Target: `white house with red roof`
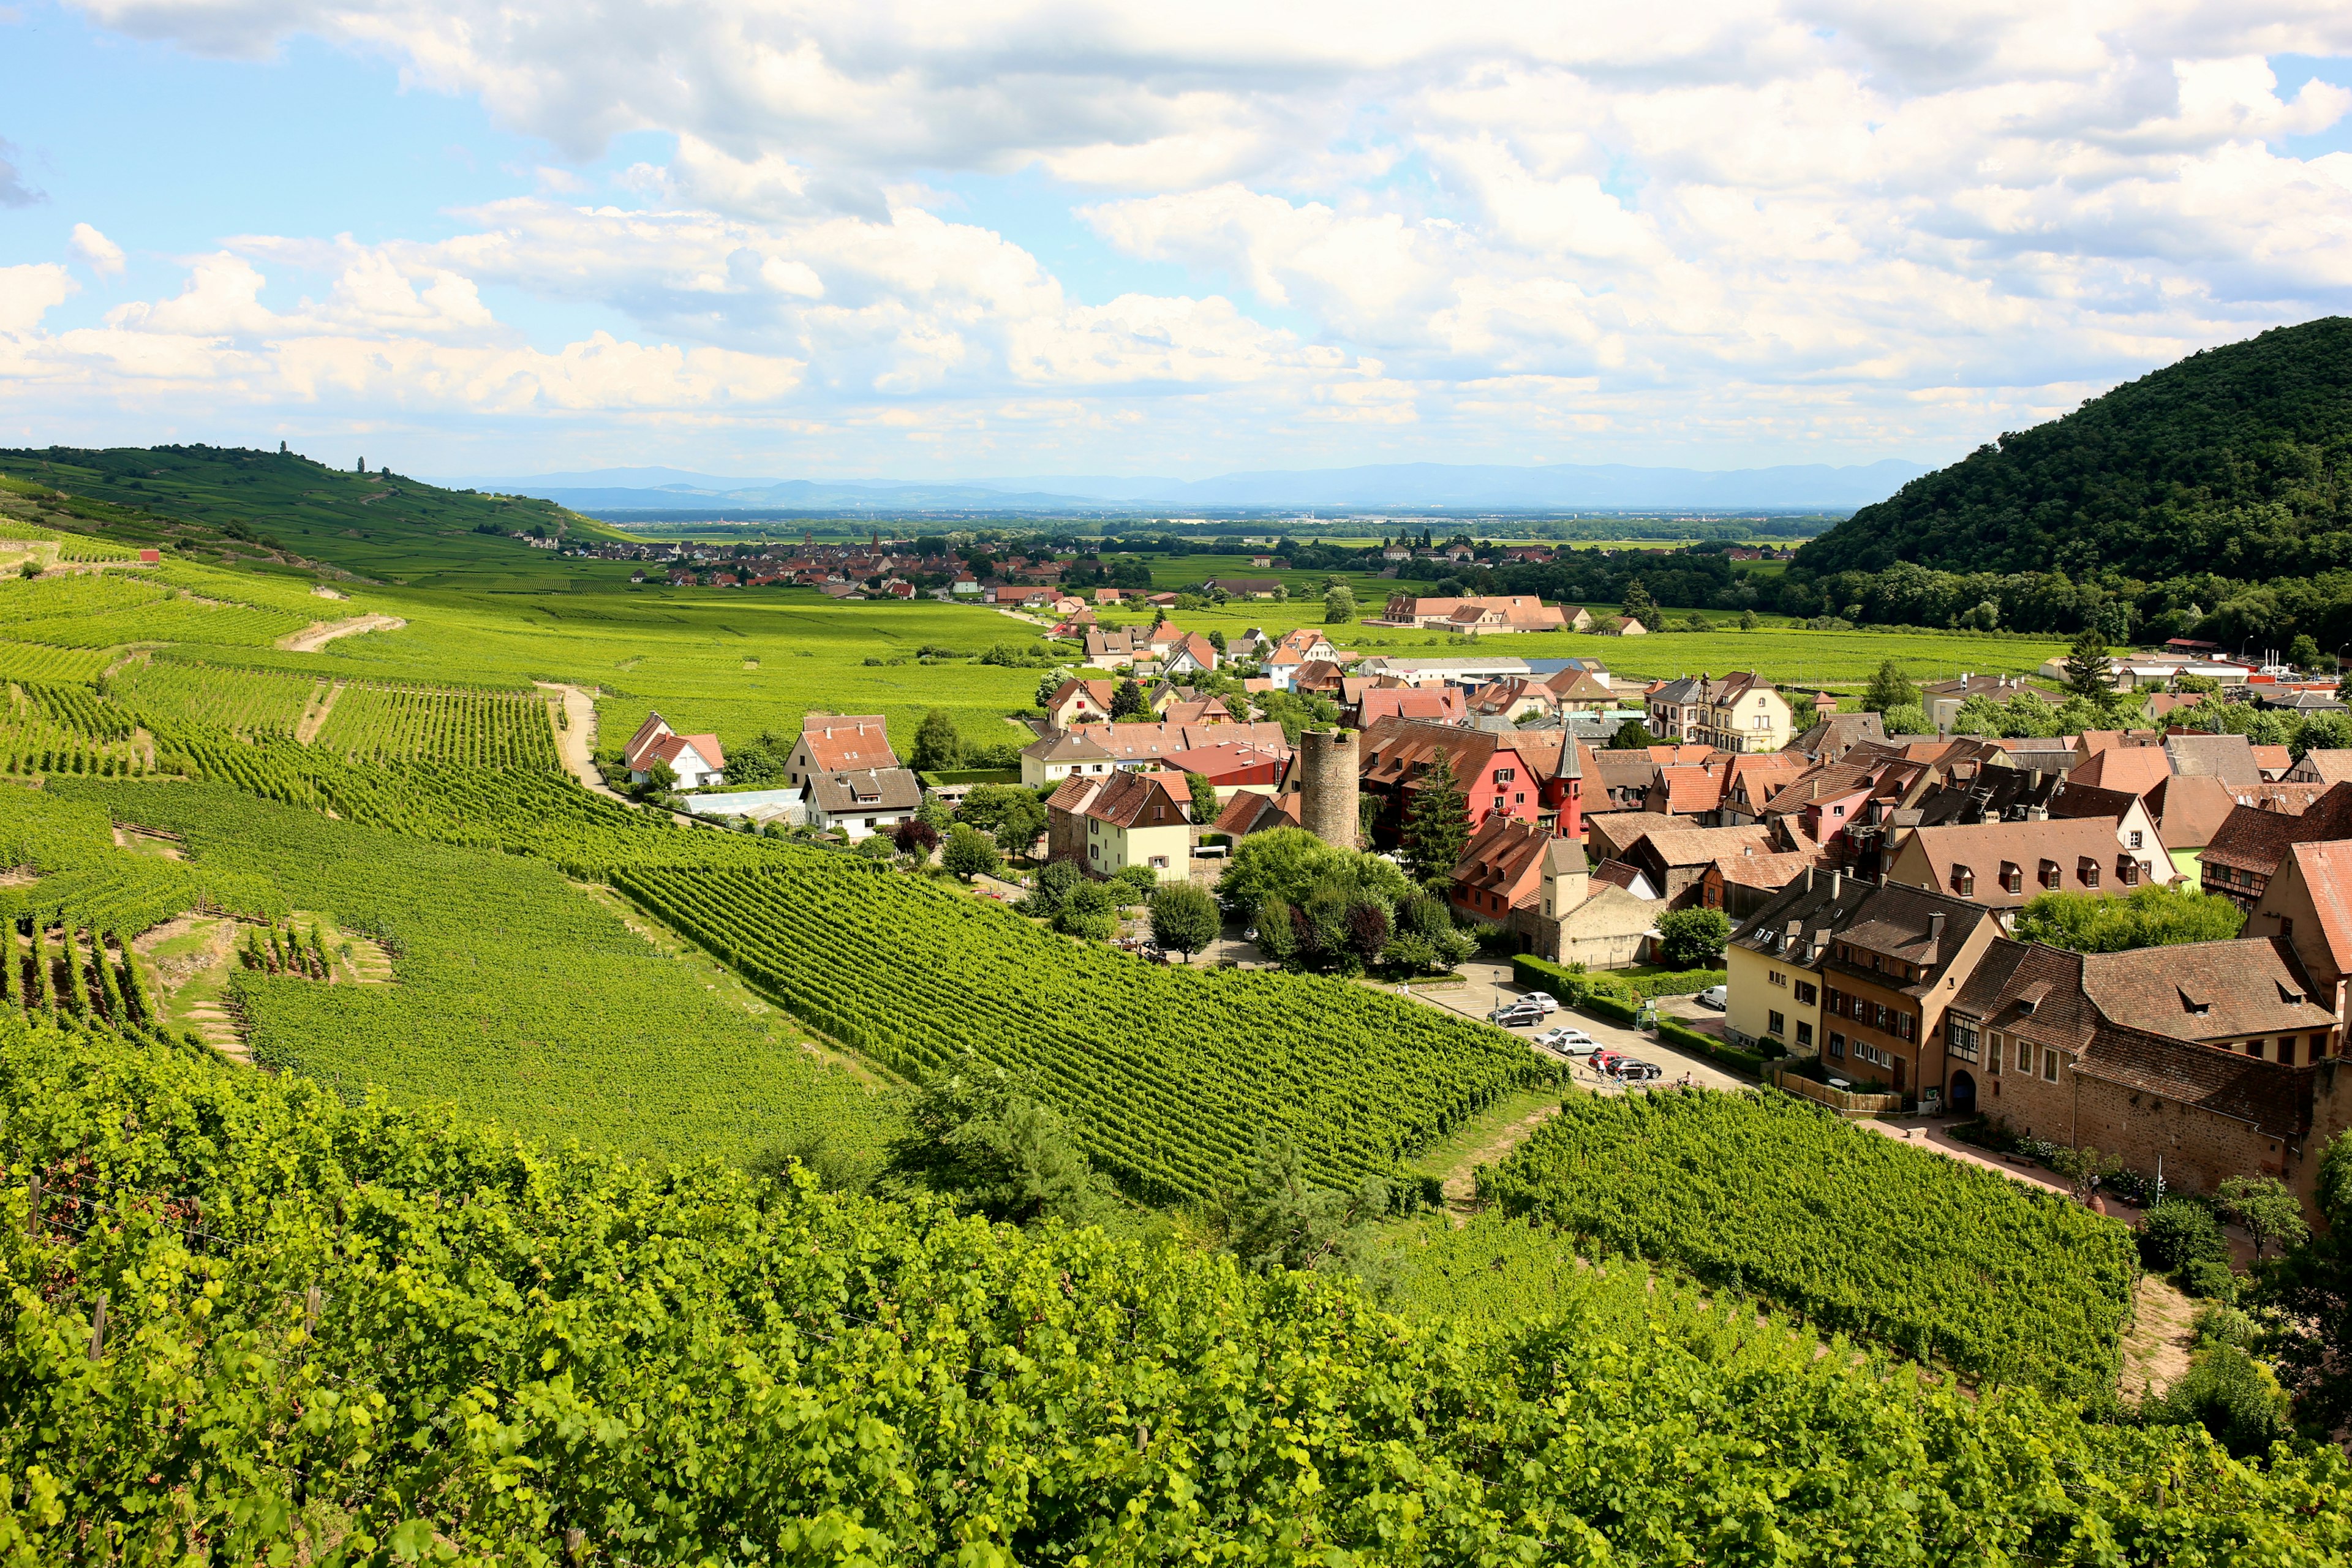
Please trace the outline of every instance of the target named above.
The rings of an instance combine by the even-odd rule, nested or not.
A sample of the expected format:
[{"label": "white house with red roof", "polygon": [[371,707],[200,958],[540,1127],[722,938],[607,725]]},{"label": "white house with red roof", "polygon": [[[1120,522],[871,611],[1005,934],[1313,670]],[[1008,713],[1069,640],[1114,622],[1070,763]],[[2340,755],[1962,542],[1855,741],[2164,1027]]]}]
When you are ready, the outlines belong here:
[{"label": "white house with red roof", "polygon": [[792,785],[806,785],[822,774],[899,767],[900,763],[888,742],[885,719],[879,715],[843,715],[812,711],[803,715],[802,733],[786,761],[786,773]]},{"label": "white house with red roof", "polygon": [[679,789],[709,788],[723,782],[724,757],[718,738],[712,734],[681,735],[656,712],[650,713],[633,736],[624,754],[634,784],[646,784],[656,763],[667,763],[675,774]]}]

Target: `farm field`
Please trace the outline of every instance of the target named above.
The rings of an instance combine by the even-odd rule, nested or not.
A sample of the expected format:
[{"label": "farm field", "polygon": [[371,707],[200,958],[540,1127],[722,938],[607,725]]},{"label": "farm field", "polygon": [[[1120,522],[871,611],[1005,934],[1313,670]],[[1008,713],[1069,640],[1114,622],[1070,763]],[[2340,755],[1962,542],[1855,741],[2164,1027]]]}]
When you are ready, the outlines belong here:
[{"label": "farm field", "polygon": [[[239,879],[280,917],[296,909],[325,912],[342,928],[382,940],[395,956],[393,984],[341,985],[234,973],[226,989],[247,1020],[255,1059],[349,1086],[380,1085],[401,1105],[450,1105],[526,1135],[644,1157],[757,1162],[821,1131],[844,1147],[872,1152],[887,1134],[894,1112],[866,1081],[803,1050],[801,1032],[772,1008],[757,1014],[717,997],[698,976],[632,932],[617,912],[535,860],[426,843],[200,784],[109,784],[71,781],[55,786],[64,802],[185,836],[192,864]],[[178,865],[139,857],[141,867]]]},{"label": "farm field", "polygon": [[1716,1291],[1751,1292],[1805,1317],[1817,1332],[1847,1332],[1979,1378],[2091,1397],[2113,1394],[2137,1268],[2129,1230],[2074,1203],[1847,1125],[1805,1103],[1775,1095],[1577,1096],[1481,1183],[1480,1196],[1505,1215],[1552,1227],[1586,1257],[1643,1257],[1679,1265]]}]

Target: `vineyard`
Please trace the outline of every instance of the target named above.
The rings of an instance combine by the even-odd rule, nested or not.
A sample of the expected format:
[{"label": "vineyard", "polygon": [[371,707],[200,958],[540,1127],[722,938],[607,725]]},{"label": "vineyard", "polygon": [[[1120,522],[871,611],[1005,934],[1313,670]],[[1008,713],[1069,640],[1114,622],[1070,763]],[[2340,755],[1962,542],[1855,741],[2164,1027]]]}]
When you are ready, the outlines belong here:
[{"label": "vineyard", "polygon": [[1344,982],[1268,973],[1168,969],[1055,935],[969,895],[845,857],[802,851],[791,864],[763,870],[626,870],[615,878],[622,889],[783,1002],[800,1018],[911,1079],[949,1065],[967,1049],[1013,1072],[1080,1124],[1088,1152],[1137,1195],[1158,1202],[1204,1198],[1230,1181],[1265,1132],[1294,1138],[1318,1177],[1337,1186],[1398,1173],[1400,1159],[1449,1131],[1502,1092],[1550,1072],[1512,1037]]},{"label": "vineyard", "polygon": [[2101,1399],[2115,1389],[2137,1268],[2128,1230],[2065,1200],[1849,1125],[1802,1102],[1776,1095],[1689,1094],[1572,1099],[1499,1168],[1483,1174],[1479,1195],[1508,1215],[1552,1226],[1586,1255],[1661,1258],[1684,1267],[1713,1289],[1753,1292],[1803,1315],[1819,1332],[1842,1332],[1889,1345],[1923,1363],[1944,1363],[1975,1377]]},{"label": "vineyard", "polygon": [[352,683],[341,687],[331,712],[313,744],[353,760],[390,761],[414,758],[465,768],[559,768],[549,700],[544,693],[434,690],[410,687]]},{"label": "vineyard", "polygon": [[[707,989],[706,977],[631,931],[615,910],[535,860],[439,845],[271,804],[215,784],[65,782],[53,788],[98,824],[111,817],[183,835],[187,862],[113,857],[257,890],[228,907],[281,921],[295,908],[329,912],[341,930],[380,940],[395,957],[392,985],[321,985],[288,975],[284,955],[236,970],[228,983],[256,1060],[352,1086],[378,1085],[404,1104],[450,1105],[530,1134],[644,1155],[758,1161],[820,1131],[842,1150],[874,1152],[897,1127],[893,1106],[866,1080],[813,1055],[772,1007],[755,1013]],[[662,828],[672,837],[751,845],[751,840]],[[272,938],[259,930],[250,934],[268,953]]]},{"label": "vineyard", "polygon": [[317,677],[159,658],[131,665],[110,679],[110,690],[129,708],[160,721],[173,721],[226,731],[240,737],[293,739],[302,718],[326,689]]},{"label": "vineyard", "polygon": [[101,651],[55,647],[38,644],[0,640],[0,681],[57,682],[87,682],[95,680],[110,662],[110,655]]},{"label": "vineyard", "polygon": [[136,743],[133,722],[123,710],[103,702],[87,686],[26,683],[0,684],[0,775],[35,776],[57,773],[114,776],[150,772],[151,749]]},{"label": "vineyard", "polygon": [[0,1368],[19,1411],[0,1431],[0,1521],[16,1562],[163,1562],[693,1563],[1417,1564],[1433,1563],[2320,1564],[2352,1548],[2352,1473],[2331,1446],[2240,1465],[2193,1429],[2103,1426],[2022,1389],[1963,1399],[1899,1374],[1757,1354],[1718,1364],[1686,1333],[1601,1316],[1475,1337],[1382,1314],[1343,1278],[1244,1276],[1226,1258],[1057,1229],[1037,1236],[705,1166],[614,1163],[334,1095],[314,1081],[258,1076],[106,1037],[0,1018],[0,1264],[15,1310]]},{"label": "vineyard", "polygon": [[59,780],[59,787],[35,792],[0,784],[0,868],[37,873],[37,880],[0,888],[0,920],[51,925],[79,925],[132,937],[183,911],[202,907],[255,913],[280,913],[286,906],[266,880],[226,868],[132,854],[115,846],[110,816],[100,806],[63,797],[67,785]]}]

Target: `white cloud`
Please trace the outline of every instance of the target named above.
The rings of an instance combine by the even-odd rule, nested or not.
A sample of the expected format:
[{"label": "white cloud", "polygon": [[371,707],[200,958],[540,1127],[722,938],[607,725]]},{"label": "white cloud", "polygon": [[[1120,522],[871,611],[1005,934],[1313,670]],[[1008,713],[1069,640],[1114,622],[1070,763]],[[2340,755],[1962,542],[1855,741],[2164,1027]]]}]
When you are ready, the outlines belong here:
[{"label": "white cloud", "polygon": [[[659,406],[678,418],[765,417],[799,437],[851,431],[861,461],[915,433],[952,452],[1067,438],[1114,461],[1226,463],[1238,439],[1290,462],[1467,451],[1524,458],[1627,455],[1746,462],[1820,442],[1851,457],[1946,454],[2195,348],[2352,305],[2352,153],[2299,160],[2282,149],[2352,114],[2352,91],[2319,80],[2283,92],[2270,58],[2352,54],[2352,9],[2317,0],[2091,0],[2067,8],[2014,0],[1898,7],[1854,0],[1522,8],[1348,3],[1164,7],[890,0],[853,7],[803,1],[608,0],[591,10],[511,0],[79,0],[103,26],[207,53],[262,57],[299,34],[394,58],[415,87],[477,96],[502,122],[583,157],[626,131],[669,132],[676,151],[622,177],[645,208],[600,207],[569,172],[522,171],[538,194],[460,213],[457,235],[365,247],[311,235],[227,237],[175,297],[125,306],[58,352],[143,376],[208,353],[254,397],[355,398],[373,386],[415,405],[526,415]],[[1193,281],[1143,291],[1130,275],[1038,246],[990,216],[998,175],[1053,184],[1112,257],[1181,268]],[[604,317],[611,333],[536,348],[483,303],[504,289]],[[263,271],[331,277],[315,300],[267,306]]]},{"label": "white cloud", "polygon": [[101,277],[121,275],[125,269],[126,258],[123,250],[95,227],[86,223],[76,223],[69,237],[68,247],[94,274]]}]

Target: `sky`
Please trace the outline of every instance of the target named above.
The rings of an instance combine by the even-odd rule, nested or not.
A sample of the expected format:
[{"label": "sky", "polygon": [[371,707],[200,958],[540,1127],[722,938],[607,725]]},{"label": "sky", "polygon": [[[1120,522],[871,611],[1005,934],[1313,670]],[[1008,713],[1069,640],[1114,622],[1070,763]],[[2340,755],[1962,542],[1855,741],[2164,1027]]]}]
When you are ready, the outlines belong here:
[{"label": "sky", "polygon": [[2352,6],[2336,4],[2037,3],[1454,6],[1389,3],[1150,5],[987,0],[740,6],[704,0],[0,0],[0,445],[268,444],[430,476],[665,465],[718,474],[890,480],[1064,474],[1178,476],[1385,462],[1624,462],[1713,468],[1899,458],[1938,464],[2197,350],[2352,308]]}]

